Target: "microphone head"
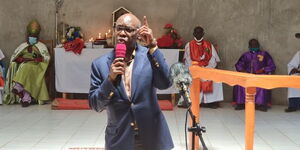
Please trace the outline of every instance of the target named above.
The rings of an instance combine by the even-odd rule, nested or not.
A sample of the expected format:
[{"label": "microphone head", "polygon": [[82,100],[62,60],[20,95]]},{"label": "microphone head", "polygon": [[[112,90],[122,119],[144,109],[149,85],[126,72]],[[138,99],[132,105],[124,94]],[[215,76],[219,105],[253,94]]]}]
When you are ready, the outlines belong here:
[{"label": "microphone head", "polygon": [[300,33],[296,33],[295,36],[295,37],[299,39],[300,37]]},{"label": "microphone head", "polygon": [[183,84],[187,86],[189,86],[192,82],[192,78],[189,71],[188,67],[181,63],[177,63],[173,64],[170,68],[170,75],[171,79],[173,82],[173,83],[177,85],[177,87],[181,84]]},{"label": "microphone head", "polygon": [[118,58],[125,58],[126,54],[126,51],[127,49],[125,44],[116,44],[115,51],[115,57]]}]

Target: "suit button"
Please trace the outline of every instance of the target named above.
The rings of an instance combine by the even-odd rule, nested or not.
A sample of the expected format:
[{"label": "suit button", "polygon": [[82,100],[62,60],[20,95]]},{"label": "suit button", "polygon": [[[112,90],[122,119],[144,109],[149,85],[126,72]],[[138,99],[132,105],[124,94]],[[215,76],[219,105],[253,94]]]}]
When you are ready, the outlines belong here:
[{"label": "suit button", "polygon": [[132,122],[130,123],[131,127],[134,127],[136,125]]},{"label": "suit button", "polygon": [[159,63],[158,62],[154,57],[153,60],[154,65],[158,68],[159,67]]},{"label": "suit button", "polygon": [[111,91],[109,94],[108,99],[111,99],[113,97],[114,93]]},{"label": "suit button", "polygon": [[157,62],[156,61],[155,65],[158,69],[159,67],[159,63]]}]

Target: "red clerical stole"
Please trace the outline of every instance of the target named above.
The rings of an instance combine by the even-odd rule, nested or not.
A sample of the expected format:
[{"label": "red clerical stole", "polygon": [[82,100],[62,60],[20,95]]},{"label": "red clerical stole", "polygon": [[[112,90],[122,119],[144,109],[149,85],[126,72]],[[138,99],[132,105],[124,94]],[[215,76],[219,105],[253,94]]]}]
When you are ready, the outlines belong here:
[{"label": "red clerical stole", "polygon": [[[198,45],[196,40],[192,40],[190,43],[190,56],[192,61],[197,61],[199,66],[204,67],[208,65],[210,60],[212,56],[212,46],[210,42],[205,40],[202,40],[202,44]],[[200,82],[201,86],[201,90],[204,92],[202,93],[212,93],[213,91],[213,82],[211,81],[202,81]]]},{"label": "red clerical stole", "polygon": [[[190,56],[192,61],[197,61],[199,66],[204,66],[204,67],[208,65],[210,60],[212,56],[212,46],[210,42],[205,40],[202,41],[202,44],[198,45],[196,40],[192,40],[190,43]],[[204,55],[204,59],[200,59],[203,58],[203,54]]]}]

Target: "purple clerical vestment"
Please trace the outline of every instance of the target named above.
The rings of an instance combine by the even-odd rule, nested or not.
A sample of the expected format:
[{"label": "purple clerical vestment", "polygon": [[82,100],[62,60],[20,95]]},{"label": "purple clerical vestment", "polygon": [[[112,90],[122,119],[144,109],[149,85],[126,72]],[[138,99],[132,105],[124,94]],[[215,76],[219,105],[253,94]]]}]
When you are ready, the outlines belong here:
[{"label": "purple clerical vestment", "polygon": [[[256,52],[252,51],[248,51],[243,54],[235,65],[237,71],[240,72],[245,72],[255,74],[270,74],[270,73],[275,71],[276,67],[274,63],[272,58],[268,52],[264,51],[258,51]],[[256,90],[255,103],[259,105],[266,105],[268,101],[269,102],[270,102],[271,96],[270,90],[263,89],[261,88],[257,88]],[[244,104],[245,102],[245,88],[242,87],[237,85],[238,86],[234,86],[234,90],[233,97],[237,104]],[[262,69],[263,69],[263,71],[259,73],[257,72]]]}]

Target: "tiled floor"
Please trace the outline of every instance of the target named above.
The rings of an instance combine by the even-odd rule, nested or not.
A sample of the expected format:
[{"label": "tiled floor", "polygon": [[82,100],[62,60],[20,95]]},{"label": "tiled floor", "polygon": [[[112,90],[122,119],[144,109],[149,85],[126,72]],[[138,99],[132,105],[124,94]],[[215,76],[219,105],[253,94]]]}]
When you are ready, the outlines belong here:
[{"label": "tiled floor", "polygon": [[[104,132],[106,121],[106,112],[98,113],[88,110],[51,110],[49,105],[36,106],[31,106],[27,108],[21,108],[20,105],[0,105],[0,150],[66,150],[77,147],[104,147]],[[283,113],[284,106],[275,106],[267,112],[262,112],[258,111],[256,114],[255,139],[254,150],[300,150],[300,112],[288,113]],[[201,109],[201,124],[207,128],[207,133],[204,133],[204,138],[209,150],[240,150],[244,149],[244,111],[234,111],[230,105],[225,103],[222,108],[215,110],[205,108]],[[175,111],[165,111],[164,113],[169,125],[175,146],[174,150],[185,150],[184,137],[184,131],[185,109],[175,108]]]}]

